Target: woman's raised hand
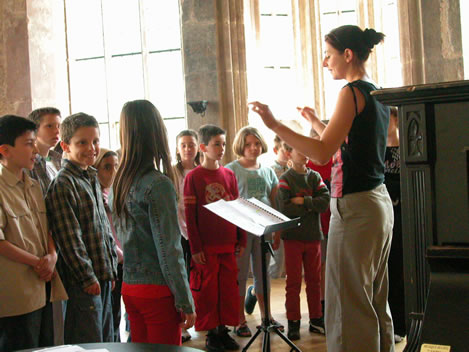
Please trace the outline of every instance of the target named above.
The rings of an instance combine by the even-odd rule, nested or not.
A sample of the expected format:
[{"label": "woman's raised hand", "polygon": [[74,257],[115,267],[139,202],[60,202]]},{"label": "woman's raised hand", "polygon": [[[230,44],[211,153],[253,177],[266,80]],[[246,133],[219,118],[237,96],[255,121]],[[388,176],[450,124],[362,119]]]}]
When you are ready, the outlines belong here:
[{"label": "woman's raised hand", "polygon": [[318,120],[320,120],[317,114],[315,109],[307,106],[303,107],[297,107],[297,109],[302,116],[311,124],[312,124]]},{"label": "woman's raised hand", "polygon": [[257,101],[255,101],[248,104],[254,112],[258,113],[262,119],[265,125],[270,129],[275,129],[279,124],[278,120],[274,117],[268,105],[263,104]]}]

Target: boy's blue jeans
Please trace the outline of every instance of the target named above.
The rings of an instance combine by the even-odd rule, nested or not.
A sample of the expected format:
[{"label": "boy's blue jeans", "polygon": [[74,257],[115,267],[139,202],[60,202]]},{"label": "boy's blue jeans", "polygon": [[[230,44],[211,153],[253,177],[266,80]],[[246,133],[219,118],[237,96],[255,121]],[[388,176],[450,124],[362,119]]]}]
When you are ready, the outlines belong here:
[{"label": "boy's blue jeans", "polygon": [[67,291],[69,298],[67,305],[65,317],[65,328],[64,336],[65,344],[93,343],[98,342],[113,342],[113,333],[114,333],[112,312],[111,285],[111,281],[99,281],[101,288],[101,295],[96,296],[87,294],[82,287],[73,285],[67,285]]}]

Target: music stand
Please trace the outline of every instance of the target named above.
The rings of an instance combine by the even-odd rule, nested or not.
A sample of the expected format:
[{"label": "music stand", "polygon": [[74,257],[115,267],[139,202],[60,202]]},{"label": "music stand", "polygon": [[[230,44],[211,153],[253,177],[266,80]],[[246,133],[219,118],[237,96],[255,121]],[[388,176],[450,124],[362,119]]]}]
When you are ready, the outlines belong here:
[{"label": "music stand", "polygon": [[297,347],[280,331],[278,326],[272,324],[270,320],[269,299],[267,285],[267,279],[266,256],[268,251],[273,254],[272,250],[269,243],[265,241],[265,235],[279,231],[294,228],[300,226],[301,218],[297,218],[291,219],[279,212],[263,203],[255,198],[245,199],[239,198],[232,201],[225,201],[222,199],[215,202],[204,205],[204,207],[237,226],[260,237],[261,241],[261,255],[262,275],[265,316],[257,331],[251,338],[243,349],[243,351],[247,351],[255,339],[263,332],[263,352],[270,352],[270,332],[273,331],[293,349],[290,350],[301,352],[301,350]]},{"label": "music stand", "polygon": [[270,352],[270,333],[271,331],[275,332],[279,337],[291,347],[291,351],[296,351],[301,352],[301,350],[279,330],[279,326],[273,325],[270,319],[269,300],[268,290],[267,285],[267,277],[266,258],[267,252],[270,252],[273,256],[273,252],[269,242],[265,242],[265,235],[261,235],[261,251],[262,279],[263,285],[264,305],[265,315],[262,321],[261,327],[260,325],[257,331],[251,338],[243,349],[243,352],[247,351],[256,338],[263,332],[264,333],[262,347],[262,352]]}]

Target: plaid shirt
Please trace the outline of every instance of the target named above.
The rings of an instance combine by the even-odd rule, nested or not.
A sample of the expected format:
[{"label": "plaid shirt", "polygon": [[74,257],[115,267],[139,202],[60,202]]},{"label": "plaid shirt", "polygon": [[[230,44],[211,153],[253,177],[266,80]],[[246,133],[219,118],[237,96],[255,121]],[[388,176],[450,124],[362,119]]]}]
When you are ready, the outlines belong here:
[{"label": "plaid shirt", "polygon": [[64,272],[60,273],[65,282],[86,288],[99,280],[104,281],[115,280],[116,276],[117,262],[116,245],[113,238],[108,218],[105,211],[101,189],[95,169],[90,167],[85,171],[68,160],[64,159],[62,168],[51,183],[46,196],[46,203],[49,222],[53,237],[60,251],[60,259],[66,265],[59,265]]},{"label": "plaid shirt", "polygon": [[50,149],[48,157],[45,158],[38,154],[37,155],[33,170],[28,171],[30,177],[38,181],[41,187],[42,193],[45,195],[52,180],[54,178],[61,166],[61,160],[62,158],[60,154]]}]

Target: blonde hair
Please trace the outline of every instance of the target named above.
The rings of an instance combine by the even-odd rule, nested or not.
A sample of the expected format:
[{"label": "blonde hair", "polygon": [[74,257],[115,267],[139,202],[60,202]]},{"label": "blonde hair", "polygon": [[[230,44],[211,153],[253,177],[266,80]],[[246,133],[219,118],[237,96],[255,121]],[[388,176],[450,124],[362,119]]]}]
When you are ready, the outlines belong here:
[{"label": "blonde hair", "polygon": [[267,144],[262,136],[259,131],[255,128],[250,126],[246,126],[239,130],[234,140],[233,145],[233,150],[234,154],[238,157],[244,157],[244,151],[246,142],[246,138],[248,135],[252,135],[256,137],[261,143],[262,150],[262,154],[267,152],[268,148]]},{"label": "blonde hair", "polygon": [[123,106],[120,119],[120,139],[122,147],[122,153],[121,162],[119,166],[113,186],[114,198],[114,209],[119,217],[127,217],[128,213],[125,205],[131,186],[135,180],[137,175],[144,168],[150,165],[170,178],[174,185],[177,184],[171,163],[171,158],[168,144],[167,131],[160,113],[152,103],[146,100],[137,100],[128,102]]}]

